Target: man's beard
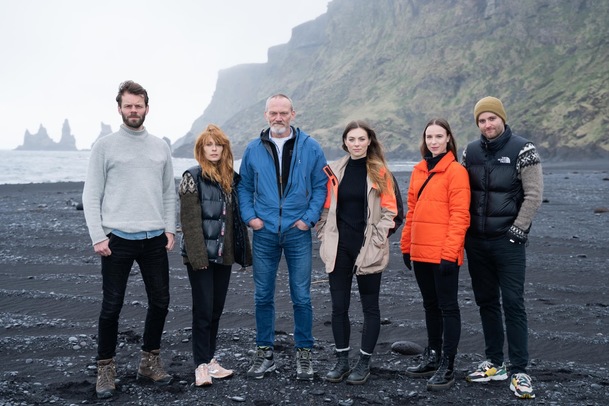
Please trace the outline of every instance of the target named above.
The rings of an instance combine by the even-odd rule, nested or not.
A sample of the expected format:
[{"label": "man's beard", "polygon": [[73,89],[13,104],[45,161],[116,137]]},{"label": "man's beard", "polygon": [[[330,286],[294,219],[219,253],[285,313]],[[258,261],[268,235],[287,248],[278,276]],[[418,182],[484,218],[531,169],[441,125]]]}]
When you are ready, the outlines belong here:
[{"label": "man's beard", "polygon": [[270,126],[273,134],[280,135],[284,135],[288,129],[289,127],[286,126],[281,124],[275,124]]},{"label": "man's beard", "polygon": [[[145,120],[146,114],[144,114],[141,116],[127,116],[123,114],[120,115],[122,115],[123,123],[128,127],[135,129],[139,129],[143,124]],[[130,121],[130,119],[133,119],[136,118],[138,119],[135,121]]]}]

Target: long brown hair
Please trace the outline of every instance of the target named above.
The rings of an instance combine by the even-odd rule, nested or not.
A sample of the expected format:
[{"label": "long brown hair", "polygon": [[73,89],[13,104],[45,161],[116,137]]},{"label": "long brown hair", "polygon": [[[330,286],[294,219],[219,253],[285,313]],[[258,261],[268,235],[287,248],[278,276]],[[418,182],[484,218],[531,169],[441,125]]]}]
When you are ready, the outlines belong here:
[{"label": "long brown hair", "polygon": [[447,146],[447,152],[452,152],[456,160],[458,160],[457,154],[457,150],[456,141],[454,137],[450,126],[447,120],[442,118],[432,118],[426,125],[423,131],[421,144],[420,149],[421,155],[423,158],[428,155],[431,155],[431,152],[428,148],[425,141],[426,137],[426,131],[429,126],[433,125],[437,125],[445,129],[449,138]]},{"label": "long brown hair", "polygon": [[[194,150],[194,156],[202,169],[202,176],[218,183],[224,191],[229,195],[232,191],[232,186],[234,170],[233,169],[233,156],[229,140],[225,133],[217,126],[213,124],[209,124],[205,130],[199,135],[195,143]],[[217,163],[213,163],[205,158],[204,146],[210,140],[223,147],[221,158]]]},{"label": "long brown hair", "polygon": [[[346,136],[352,129],[361,128],[366,132],[370,140],[370,144],[367,148],[366,154],[367,158],[366,163],[368,175],[371,179],[378,187],[380,193],[394,193],[393,188],[388,188],[388,181],[392,176],[385,159],[382,145],[378,140],[375,132],[365,121],[359,120],[355,120],[348,123],[343,132],[342,139],[342,149],[348,152],[348,149],[345,143]],[[381,169],[385,167],[385,173],[381,176]]]}]

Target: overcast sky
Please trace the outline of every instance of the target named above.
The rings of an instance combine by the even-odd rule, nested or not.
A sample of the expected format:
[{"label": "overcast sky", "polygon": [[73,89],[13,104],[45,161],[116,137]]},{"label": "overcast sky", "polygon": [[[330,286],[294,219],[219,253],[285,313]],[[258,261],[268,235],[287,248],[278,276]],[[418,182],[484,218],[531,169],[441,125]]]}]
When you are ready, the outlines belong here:
[{"label": "overcast sky", "polygon": [[110,124],[115,132],[121,122],[114,99],[120,82],[131,79],[143,85],[150,94],[150,111],[145,124],[150,132],[161,137],[167,136],[174,142],[189,130],[193,121],[203,113],[214,93],[218,70],[245,63],[266,63],[268,48],[290,41],[292,27],[314,19],[327,11],[328,0],[98,0],[0,0],[0,149],[13,149],[22,144],[25,130],[36,133],[42,123],[53,140],[59,141],[64,120],[68,119],[78,149],[88,149],[99,133],[101,122]]}]

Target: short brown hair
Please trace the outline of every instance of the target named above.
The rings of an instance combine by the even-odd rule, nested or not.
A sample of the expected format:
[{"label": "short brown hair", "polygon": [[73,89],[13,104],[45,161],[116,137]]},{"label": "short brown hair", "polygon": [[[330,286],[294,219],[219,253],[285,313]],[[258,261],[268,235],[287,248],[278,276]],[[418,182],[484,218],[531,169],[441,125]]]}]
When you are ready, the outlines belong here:
[{"label": "short brown hair", "polygon": [[116,100],[120,108],[122,101],[122,97],[124,93],[128,93],[140,96],[143,96],[145,101],[145,105],[148,106],[149,98],[146,90],[139,84],[131,80],[123,81],[119,86],[119,90],[117,95]]}]

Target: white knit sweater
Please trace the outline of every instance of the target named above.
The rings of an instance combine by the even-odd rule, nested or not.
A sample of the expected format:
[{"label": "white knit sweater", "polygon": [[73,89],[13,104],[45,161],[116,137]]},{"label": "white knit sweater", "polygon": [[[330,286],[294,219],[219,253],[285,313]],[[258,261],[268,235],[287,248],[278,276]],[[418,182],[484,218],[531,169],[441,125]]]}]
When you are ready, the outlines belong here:
[{"label": "white knit sweater", "polygon": [[84,213],[90,236],[93,244],[103,241],[112,230],[118,230],[129,233],[163,229],[167,232],[175,233],[176,225],[176,194],[170,147],[165,141],[148,133],[145,128],[138,132],[122,125],[119,131],[99,139],[92,148],[83,194]]}]

